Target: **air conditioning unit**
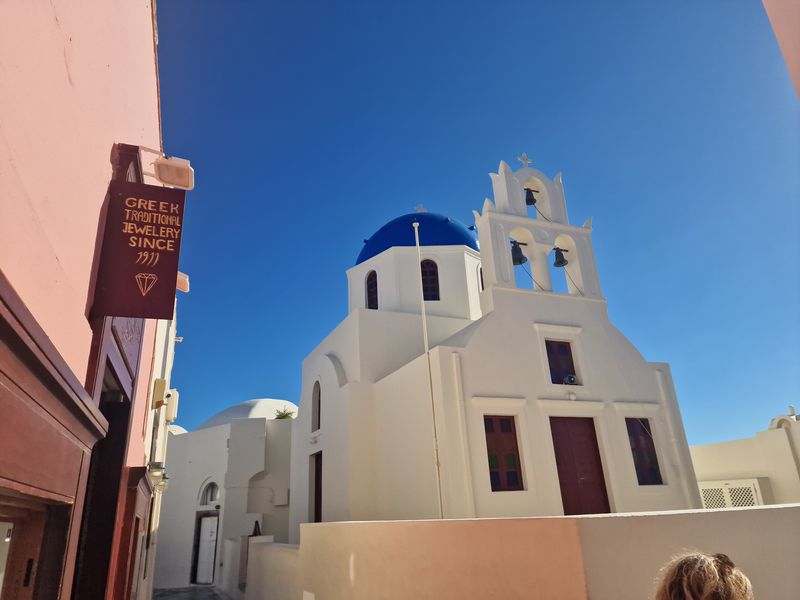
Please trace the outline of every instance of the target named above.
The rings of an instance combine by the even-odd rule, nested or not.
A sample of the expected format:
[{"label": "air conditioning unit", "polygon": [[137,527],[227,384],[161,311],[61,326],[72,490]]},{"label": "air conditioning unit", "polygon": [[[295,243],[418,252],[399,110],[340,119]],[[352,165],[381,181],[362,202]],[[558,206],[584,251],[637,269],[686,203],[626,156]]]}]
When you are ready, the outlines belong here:
[{"label": "air conditioning unit", "polygon": [[713,509],[759,506],[765,504],[762,482],[758,481],[765,478],[754,478],[750,479],[727,480],[709,481],[700,481],[698,484],[704,508]]},{"label": "air conditioning unit", "polygon": [[172,423],[177,419],[179,398],[179,394],[178,390],[173,388],[168,391],[165,395],[166,404],[165,419],[166,423]]},{"label": "air conditioning unit", "polygon": [[564,377],[563,382],[564,384],[569,385],[578,385],[578,380],[575,374],[569,374]]}]

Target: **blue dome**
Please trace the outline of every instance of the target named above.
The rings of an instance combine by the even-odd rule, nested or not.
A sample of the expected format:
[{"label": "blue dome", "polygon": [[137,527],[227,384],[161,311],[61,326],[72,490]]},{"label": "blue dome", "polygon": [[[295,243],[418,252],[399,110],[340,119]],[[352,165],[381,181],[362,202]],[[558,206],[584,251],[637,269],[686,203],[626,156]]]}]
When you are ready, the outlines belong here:
[{"label": "blue dome", "polygon": [[392,247],[401,246],[415,246],[415,238],[412,222],[419,221],[419,228],[420,246],[438,246],[461,245],[467,246],[479,251],[476,234],[463,223],[440,214],[425,212],[421,213],[415,212],[398,217],[384,225],[366,241],[355,263],[359,264],[375,256]]}]

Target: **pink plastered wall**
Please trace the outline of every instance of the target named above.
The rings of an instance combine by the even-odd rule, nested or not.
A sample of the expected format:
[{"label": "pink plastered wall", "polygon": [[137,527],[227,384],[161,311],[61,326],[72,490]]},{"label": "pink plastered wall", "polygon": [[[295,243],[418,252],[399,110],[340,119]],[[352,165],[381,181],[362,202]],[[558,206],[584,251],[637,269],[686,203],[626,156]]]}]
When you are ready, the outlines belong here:
[{"label": "pink plastered wall", "polygon": [[542,600],[586,600],[586,586],[578,528],[575,519],[474,519],[468,520],[327,523],[301,528],[302,588],[318,599],[417,598],[446,599],[481,598],[534,598]]},{"label": "pink plastered wall", "polygon": [[796,0],[762,0],[779,45],[797,93],[800,97],[800,2]]},{"label": "pink plastered wall", "polygon": [[[92,335],[86,315],[89,288],[100,213],[111,175],[110,153],[115,142],[160,148],[159,107],[152,7],[150,1],[100,0],[33,2],[25,0],[0,1],[0,268],[80,381],[85,379]],[[152,349],[145,346],[141,365],[149,372]],[[152,346],[152,335],[144,341]]]}]

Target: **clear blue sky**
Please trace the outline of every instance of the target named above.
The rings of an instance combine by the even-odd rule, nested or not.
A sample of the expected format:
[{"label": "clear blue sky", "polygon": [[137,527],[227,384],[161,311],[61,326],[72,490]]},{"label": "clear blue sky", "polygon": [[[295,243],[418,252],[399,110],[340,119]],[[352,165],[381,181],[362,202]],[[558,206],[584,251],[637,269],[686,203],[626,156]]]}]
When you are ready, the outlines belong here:
[{"label": "clear blue sky", "polygon": [[346,315],[346,269],[352,266],[364,240],[389,219],[410,211],[417,203],[472,224],[472,213],[492,191],[487,173],[525,150],[548,176],[563,170],[570,216],[577,225],[592,215],[598,266],[611,318],[649,360],[670,362],[690,444],[752,435],[790,403],[800,404],[800,226],[800,104],[760,1],[454,2],[271,2],[163,0],[158,5],[160,73],[165,150],[192,160],[198,185],[189,195],[180,269],[191,275],[192,292],[179,298],[179,336],[173,382],[181,391],[180,424],[191,429],[225,406],[258,396],[299,400],[301,359]]}]

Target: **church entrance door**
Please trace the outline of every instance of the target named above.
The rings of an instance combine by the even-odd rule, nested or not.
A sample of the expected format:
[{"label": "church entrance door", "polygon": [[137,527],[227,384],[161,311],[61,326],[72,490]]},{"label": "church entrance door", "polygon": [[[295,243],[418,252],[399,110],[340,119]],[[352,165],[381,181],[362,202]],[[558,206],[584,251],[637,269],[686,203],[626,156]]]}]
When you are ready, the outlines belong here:
[{"label": "church entrance door", "polygon": [[559,417],[551,417],[550,421],[564,512],[565,515],[606,513],[610,510],[593,418]]},{"label": "church entrance door", "polygon": [[200,516],[198,521],[195,572],[194,583],[201,584],[212,584],[214,581],[214,570],[215,565],[217,541],[218,515],[210,515]]}]

